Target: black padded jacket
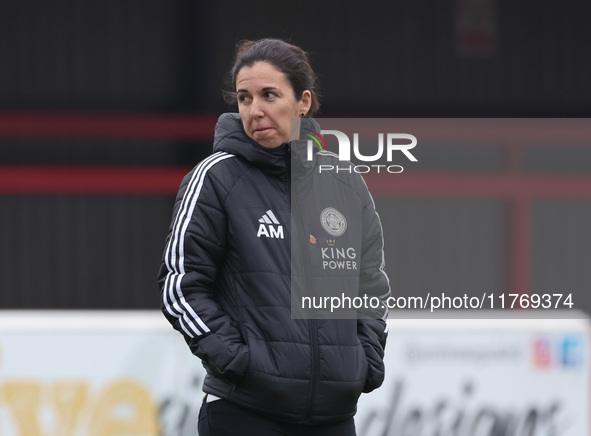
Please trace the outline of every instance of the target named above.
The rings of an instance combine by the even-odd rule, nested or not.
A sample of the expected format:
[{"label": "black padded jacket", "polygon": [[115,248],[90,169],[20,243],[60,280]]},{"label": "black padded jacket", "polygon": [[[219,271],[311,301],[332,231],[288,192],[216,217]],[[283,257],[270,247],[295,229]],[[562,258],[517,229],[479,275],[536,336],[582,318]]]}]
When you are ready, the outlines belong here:
[{"label": "black padded jacket", "polygon": [[[216,125],[213,154],[197,165],[183,180],[176,201],[159,277],[163,312],[174,328],[183,334],[192,352],[201,359],[207,372],[203,390],[275,419],[306,424],[338,422],[353,417],[359,395],[381,386],[384,376],[383,352],[387,334],[385,305],[353,318],[350,310],[335,315],[318,307],[333,297],[349,298],[364,295],[384,302],[391,290],[384,269],[382,228],[372,199],[361,176],[344,172],[317,172],[320,164],[343,164],[336,155],[314,148],[312,160],[308,160],[307,141],[298,140],[271,150],[264,148],[245,135],[239,114],[223,114]],[[308,126],[320,131],[314,120],[304,119]],[[292,311],[292,304],[300,309]]]}]

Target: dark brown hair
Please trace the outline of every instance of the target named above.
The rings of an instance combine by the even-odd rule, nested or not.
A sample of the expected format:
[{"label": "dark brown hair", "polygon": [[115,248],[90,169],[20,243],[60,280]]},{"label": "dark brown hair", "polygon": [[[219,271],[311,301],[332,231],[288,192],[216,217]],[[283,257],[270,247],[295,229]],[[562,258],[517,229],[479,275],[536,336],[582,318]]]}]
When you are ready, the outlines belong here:
[{"label": "dark brown hair", "polygon": [[232,104],[236,103],[236,83],[237,75],[243,67],[251,67],[258,62],[266,62],[272,65],[285,74],[293,89],[297,101],[301,101],[304,90],[309,90],[311,94],[311,106],[306,116],[314,116],[318,111],[320,106],[319,97],[319,89],[316,76],[310,64],[307,53],[299,47],[278,39],[268,39],[252,40],[241,40],[236,47],[236,53],[233,66],[228,74],[223,95],[226,102]]}]

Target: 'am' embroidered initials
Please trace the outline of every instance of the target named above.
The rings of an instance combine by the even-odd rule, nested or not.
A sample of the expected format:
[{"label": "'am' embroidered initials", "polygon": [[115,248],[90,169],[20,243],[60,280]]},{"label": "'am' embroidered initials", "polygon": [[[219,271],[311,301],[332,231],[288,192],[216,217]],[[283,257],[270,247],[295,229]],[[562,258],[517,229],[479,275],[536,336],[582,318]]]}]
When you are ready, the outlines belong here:
[{"label": "'am' embroidered initials", "polygon": [[257,234],[257,237],[261,237],[274,238],[284,239],[283,227],[270,209],[259,219],[259,226]]}]

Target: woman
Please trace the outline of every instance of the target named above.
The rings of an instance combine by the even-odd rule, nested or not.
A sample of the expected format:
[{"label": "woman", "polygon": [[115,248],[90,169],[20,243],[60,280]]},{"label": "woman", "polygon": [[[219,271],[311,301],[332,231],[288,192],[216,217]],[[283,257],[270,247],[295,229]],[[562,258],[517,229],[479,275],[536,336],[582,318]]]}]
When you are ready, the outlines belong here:
[{"label": "woman", "polygon": [[[359,395],[379,387],[384,378],[383,353],[387,332],[383,307],[360,320],[344,312],[333,320],[302,306],[300,297],[335,295],[367,295],[384,299],[389,295],[389,283],[383,270],[382,231],[371,197],[359,174],[320,174],[314,169],[323,163],[335,163],[336,156],[314,148],[312,161],[307,159],[307,141],[292,139],[292,120],[301,118],[305,128],[321,131],[312,118],[319,108],[316,77],[303,50],[280,40],[266,39],[239,43],[227,94],[237,101],[239,114],[223,114],[216,125],[213,154],[195,167],[183,180],[177,199],[159,278],[162,291],[163,312],[172,325],[183,334],[193,353],[201,359],[207,371],[203,389],[207,395],[200,412],[199,435],[285,434],[330,435],[355,435],[353,417]],[[329,248],[347,250],[351,268],[337,271],[325,268],[324,259],[331,256]]]}]

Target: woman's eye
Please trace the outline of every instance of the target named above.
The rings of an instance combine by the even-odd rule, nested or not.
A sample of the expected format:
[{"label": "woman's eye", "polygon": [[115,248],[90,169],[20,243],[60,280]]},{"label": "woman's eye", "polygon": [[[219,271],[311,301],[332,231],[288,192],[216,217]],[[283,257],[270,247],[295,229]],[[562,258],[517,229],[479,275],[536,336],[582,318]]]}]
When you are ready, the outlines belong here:
[{"label": "woman's eye", "polygon": [[243,103],[245,103],[249,101],[250,97],[246,95],[243,94],[238,96],[238,102]]}]

